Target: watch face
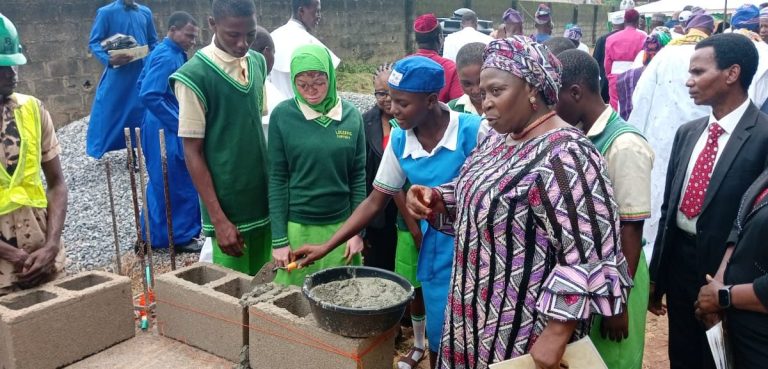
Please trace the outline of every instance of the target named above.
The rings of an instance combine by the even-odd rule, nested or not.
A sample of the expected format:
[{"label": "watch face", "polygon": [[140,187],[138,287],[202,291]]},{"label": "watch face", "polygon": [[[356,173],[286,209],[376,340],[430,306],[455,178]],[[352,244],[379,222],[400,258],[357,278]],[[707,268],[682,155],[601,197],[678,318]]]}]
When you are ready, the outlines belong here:
[{"label": "watch face", "polygon": [[718,301],[721,308],[726,308],[730,307],[731,303],[731,299],[730,290],[731,289],[725,288],[718,290]]}]

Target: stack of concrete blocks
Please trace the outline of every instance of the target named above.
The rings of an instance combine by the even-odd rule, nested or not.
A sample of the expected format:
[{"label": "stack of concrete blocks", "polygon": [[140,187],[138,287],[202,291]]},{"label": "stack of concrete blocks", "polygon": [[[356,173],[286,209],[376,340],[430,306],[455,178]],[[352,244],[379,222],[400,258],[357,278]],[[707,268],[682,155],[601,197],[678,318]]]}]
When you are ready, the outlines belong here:
[{"label": "stack of concrete blocks", "polygon": [[130,278],[103,272],[91,271],[58,280],[34,289],[11,294],[0,298],[0,367],[6,369],[44,369],[61,367],[96,353],[134,336],[135,330]]},{"label": "stack of concrete blocks", "polygon": [[156,277],[155,291],[157,300],[156,310],[158,329],[161,334],[234,362],[238,362],[242,347],[247,344],[247,311],[240,301],[241,296],[250,290],[251,276],[208,263],[198,263]]},{"label": "stack of concrete blocks", "polygon": [[397,326],[379,336],[367,338],[350,338],[337,335],[319,328],[312,315],[308,301],[299,287],[276,287],[261,294],[247,298],[250,331],[249,338],[249,359],[251,368],[277,368],[281,369],[294,368],[333,369],[359,369],[358,363],[350,356],[361,356],[362,368],[369,369],[391,369],[393,365],[394,343]]},{"label": "stack of concrete blocks", "polygon": [[[156,287],[158,328],[161,334],[206,351],[234,362],[241,362],[241,350],[244,345],[249,345],[250,367],[255,368],[291,369],[296,368],[331,369],[359,369],[355,360],[331,351],[335,350],[353,355],[362,355],[363,368],[368,369],[391,369],[394,349],[395,328],[377,337],[358,339],[344,337],[324,331],[314,322],[308,302],[303,296],[300,288],[277,286],[270,283],[251,288],[252,277],[229,269],[206,263],[199,263],[156,277]],[[321,342],[334,348],[330,350],[317,348],[316,342]]]}]

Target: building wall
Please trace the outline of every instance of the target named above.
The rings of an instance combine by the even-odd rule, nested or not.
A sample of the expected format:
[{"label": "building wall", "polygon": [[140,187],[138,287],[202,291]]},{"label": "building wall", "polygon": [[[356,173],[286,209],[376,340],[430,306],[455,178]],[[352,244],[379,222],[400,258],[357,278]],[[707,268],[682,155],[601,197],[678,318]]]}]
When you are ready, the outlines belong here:
[{"label": "building wall", "polygon": [[[19,31],[29,63],[20,70],[19,92],[30,94],[42,99],[51,112],[56,125],[60,126],[89,114],[95,90],[104,67],[91,55],[87,47],[90,28],[97,9],[111,1],[105,0],[1,0],[0,11],[14,22]],[[504,9],[516,5],[526,16],[526,33],[533,33],[532,19],[528,14],[534,14],[538,2],[528,1],[489,0],[323,0],[322,20],[316,35],[346,62],[373,64],[395,60],[408,53],[412,46],[412,21],[415,16],[431,11],[440,17],[450,16],[456,8],[471,5],[481,18],[499,22]],[[207,19],[210,13],[210,0],[144,0],[154,12],[156,27],[161,38],[165,34],[167,17],[175,10],[185,10],[197,18],[202,26],[200,46],[210,42],[211,33],[207,26]],[[257,0],[258,23],[272,31],[290,18],[290,0]],[[597,37],[605,33],[607,9],[598,6],[598,19],[593,23],[595,5],[578,5],[578,23],[584,28],[585,42],[592,44],[592,29]],[[572,21],[574,4],[553,4],[556,30],[552,34],[562,34],[563,25]]]}]

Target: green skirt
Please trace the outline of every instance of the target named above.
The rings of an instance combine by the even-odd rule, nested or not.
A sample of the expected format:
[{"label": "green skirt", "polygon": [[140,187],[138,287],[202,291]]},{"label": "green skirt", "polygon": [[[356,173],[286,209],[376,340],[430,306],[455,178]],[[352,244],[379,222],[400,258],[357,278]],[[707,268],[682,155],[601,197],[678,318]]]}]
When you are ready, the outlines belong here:
[{"label": "green skirt", "polygon": [[254,275],[261,269],[263,265],[270,261],[272,257],[271,238],[270,227],[266,226],[245,232],[241,232],[245,242],[244,256],[238,257],[233,257],[222,252],[215,237],[212,238],[213,248],[213,263],[219,265],[250,275]]},{"label": "green skirt", "polygon": [[[311,265],[289,272],[279,269],[273,283],[287,285],[291,285],[302,286],[307,275],[326,269],[339,266],[347,265],[344,255],[346,248],[346,242],[337,247],[321,259],[316,261]],[[330,239],[333,235],[341,226],[343,222],[327,225],[307,225],[288,222],[287,227],[287,234],[291,249],[295,250],[301,247],[305,244],[321,244]],[[360,254],[356,254],[353,258],[351,265],[362,265],[362,260]]]},{"label": "green skirt", "polygon": [[412,234],[408,231],[397,230],[397,244],[395,260],[395,272],[406,279],[416,288],[420,288],[421,284],[417,279],[417,273],[419,250],[416,246]]},{"label": "green skirt", "polygon": [[596,316],[591,329],[590,336],[601,356],[609,369],[641,369],[643,359],[646,317],[649,295],[649,273],[644,253],[641,252],[638,265],[634,280],[634,286],[631,291],[628,303],[629,334],[627,338],[618,343],[601,337],[600,330],[602,316]]}]

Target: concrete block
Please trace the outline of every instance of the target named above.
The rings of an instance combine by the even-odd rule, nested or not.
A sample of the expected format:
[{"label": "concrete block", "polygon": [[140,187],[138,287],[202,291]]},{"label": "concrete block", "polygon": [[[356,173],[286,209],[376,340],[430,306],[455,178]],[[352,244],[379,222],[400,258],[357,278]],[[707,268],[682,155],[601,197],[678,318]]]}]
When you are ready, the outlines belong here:
[{"label": "concrete block", "polygon": [[246,324],[247,320],[245,307],[240,304],[240,297],[250,290],[251,276],[212,264],[198,263],[157,277],[155,289],[157,304],[156,310],[159,332],[166,336],[232,361],[239,361],[239,355],[242,348],[248,341]]},{"label": "concrete block", "polygon": [[55,77],[53,78],[41,78],[34,81],[35,91],[43,92],[47,96],[55,94],[60,94],[62,90],[64,90],[64,77]]},{"label": "concrete block", "polygon": [[53,94],[49,94],[48,96],[53,98],[53,105],[58,112],[68,112],[79,111],[83,110],[83,96],[76,94],[61,94],[57,95]]},{"label": "concrete block", "polygon": [[344,337],[325,331],[318,327],[311,313],[309,304],[298,287],[278,287],[274,290],[247,300],[249,320],[249,354],[250,366],[254,368],[277,368],[281,369],[311,367],[315,369],[356,369],[360,367],[353,357],[362,357],[362,367],[369,369],[391,369],[394,350],[394,342],[397,326],[379,336],[362,339]]},{"label": "concrete block", "polygon": [[[48,72],[47,75],[49,77],[62,77],[70,75],[76,75],[80,73],[78,61],[75,59],[45,59],[50,61],[45,62],[45,67]],[[66,47],[61,49],[67,49]],[[48,52],[54,52],[53,50]]]},{"label": "concrete block", "polygon": [[[55,281],[37,288],[8,295],[0,298],[0,367],[7,369],[38,369],[57,368],[74,362],[135,336],[135,331],[130,282],[129,278],[103,272],[91,271]],[[39,348],[46,348],[44,353]]]}]

